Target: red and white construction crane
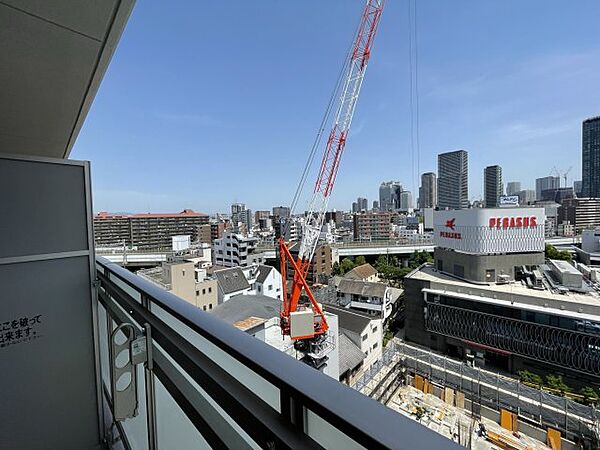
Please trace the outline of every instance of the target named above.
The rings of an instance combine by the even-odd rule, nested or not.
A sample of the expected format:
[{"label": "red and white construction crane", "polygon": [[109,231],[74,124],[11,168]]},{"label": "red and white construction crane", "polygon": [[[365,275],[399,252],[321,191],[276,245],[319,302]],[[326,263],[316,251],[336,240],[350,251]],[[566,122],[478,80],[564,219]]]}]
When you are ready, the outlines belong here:
[{"label": "red and white construction crane", "polygon": [[[280,320],[283,335],[291,337],[295,342],[296,349],[305,353],[309,362],[316,367],[322,366],[330,341],[327,336],[328,326],[327,321],[306,280],[307,273],[318,242],[326,211],[348,135],[352,120],[383,9],[385,0],[366,0],[365,8],[345,65],[345,71],[342,76],[335,112],[332,117],[331,129],[326,144],[307,215],[303,224],[302,237],[297,258],[292,257],[283,232],[278,243],[281,273],[283,281],[283,302]],[[293,274],[291,289],[287,289],[288,262]],[[301,295],[304,291],[309,300],[301,302]]]}]

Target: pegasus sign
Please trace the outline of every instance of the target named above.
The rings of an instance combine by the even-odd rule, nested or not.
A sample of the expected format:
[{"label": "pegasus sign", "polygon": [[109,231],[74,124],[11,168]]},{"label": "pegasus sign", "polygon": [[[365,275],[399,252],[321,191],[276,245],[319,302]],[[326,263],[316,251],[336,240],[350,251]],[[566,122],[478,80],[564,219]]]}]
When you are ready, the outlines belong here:
[{"label": "pegasus sign", "polygon": [[433,211],[434,241],[437,246],[467,253],[484,254],[527,252],[539,252],[544,250],[544,229],[545,213],[543,208],[492,208],[488,209],[476,208],[461,210]]}]

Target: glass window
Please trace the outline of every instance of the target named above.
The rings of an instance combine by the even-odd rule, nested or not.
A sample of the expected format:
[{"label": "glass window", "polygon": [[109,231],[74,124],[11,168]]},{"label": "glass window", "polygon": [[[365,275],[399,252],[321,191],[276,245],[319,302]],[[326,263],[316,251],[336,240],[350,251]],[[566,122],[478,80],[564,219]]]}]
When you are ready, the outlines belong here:
[{"label": "glass window", "polygon": [[362,336],[362,341],[366,341],[368,337],[368,336],[369,335],[365,334],[363,335]]},{"label": "glass window", "polygon": [[212,287],[208,287],[208,292],[211,293],[212,291]]},{"label": "glass window", "polygon": [[206,290],[204,287],[202,290],[202,294],[205,295],[206,294]]}]

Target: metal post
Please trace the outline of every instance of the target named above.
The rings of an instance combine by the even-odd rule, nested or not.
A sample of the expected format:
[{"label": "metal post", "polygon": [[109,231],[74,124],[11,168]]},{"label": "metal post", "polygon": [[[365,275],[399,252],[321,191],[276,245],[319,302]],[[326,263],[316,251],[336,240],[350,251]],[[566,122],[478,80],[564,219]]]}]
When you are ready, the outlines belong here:
[{"label": "metal post", "polygon": [[[143,325],[146,338],[146,343],[147,359],[144,365],[145,381],[146,407],[147,430],[148,432],[148,450],[158,450],[157,436],[156,409],[155,382],[153,372],[153,351],[151,329],[150,324],[146,323]],[[150,310],[150,303],[148,299],[145,295],[141,295],[141,301],[144,308]]]},{"label": "metal post", "polygon": [[500,378],[499,372],[498,372],[496,380],[496,384],[497,400],[497,407],[499,410],[500,406],[499,383],[499,376]]}]

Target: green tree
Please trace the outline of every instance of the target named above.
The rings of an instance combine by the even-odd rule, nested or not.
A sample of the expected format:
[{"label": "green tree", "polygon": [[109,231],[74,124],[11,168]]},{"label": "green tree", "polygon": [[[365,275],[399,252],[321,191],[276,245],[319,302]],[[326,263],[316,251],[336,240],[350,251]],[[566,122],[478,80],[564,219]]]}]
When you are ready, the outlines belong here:
[{"label": "green tree", "polygon": [[600,399],[600,396],[597,390],[592,387],[588,386],[584,386],[579,392],[584,398],[584,402],[587,404],[597,404]]},{"label": "green tree", "polygon": [[572,388],[565,384],[561,375],[554,375],[550,374],[546,376],[546,386],[551,389],[558,391],[560,395],[564,395],[564,394],[572,391]]},{"label": "green tree", "polygon": [[353,269],[355,266],[353,262],[350,258],[346,257],[341,261],[340,265],[341,273],[342,275]]},{"label": "green tree", "polygon": [[545,256],[547,259],[564,260],[570,262],[572,261],[572,256],[570,252],[566,251],[560,251],[550,244],[546,244],[545,249]]},{"label": "green tree", "polygon": [[332,264],[332,269],[333,275],[342,275],[342,271],[339,263],[338,262],[334,262],[333,266]]},{"label": "green tree", "polygon": [[524,383],[535,385],[539,387],[543,386],[543,381],[542,377],[537,374],[534,373],[527,370],[523,370],[518,372],[520,381]]},{"label": "green tree", "polygon": [[361,255],[356,257],[354,262],[355,266],[359,266],[365,264],[366,264],[366,260],[364,256]]},{"label": "green tree", "polygon": [[416,251],[409,257],[409,264],[411,268],[416,268],[425,263],[429,263],[433,262],[433,257],[426,251]]}]

